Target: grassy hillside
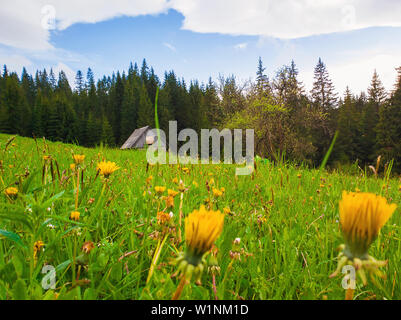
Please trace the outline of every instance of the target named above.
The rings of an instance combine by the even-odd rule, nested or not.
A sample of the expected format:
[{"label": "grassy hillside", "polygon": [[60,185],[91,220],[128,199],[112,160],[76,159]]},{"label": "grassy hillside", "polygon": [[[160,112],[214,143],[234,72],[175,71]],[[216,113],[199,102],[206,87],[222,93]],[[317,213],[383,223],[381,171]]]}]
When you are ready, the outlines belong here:
[{"label": "grassy hillside", "polygon": [[[179,283],[174,260],[185,247],[184,234],[184,221],[180,227],[180,206],[184,217],[203,204],[225,212],[224,228],[213,250],[217,255],[218,266],[214,273],[206,269],[200,283],[192,282],[183,289],[181,299],[278,299],[344,299],[345,292],[341,285],[342,277],[328,278],[337,266],[337,248],[343,241],[340,229],[338,204],[343,190],[352,191],[359,190],[383,195],[392,203],[401,204],[401,180],[378,178],[361,173],[351,176],[338,172],[331,173],[305,169],[284,164],[277,166],[267,161],[259,161],[253,176],[235,176],[235,165],[172,165],[148,166],[143,151],[123,151],[104,148],[88,149],[70,145],[18,137],[9,142],[10,136],[0,134],[0,299],[171,299]],[[401,255],[400,212],[398,208],[370,249],[370,254],[380,260],[389,260],[383,269],[388,279],[378,279],[375,286],[370,280],[365,287],[358,280],[355,299],[401,299],[400,264]],[[96,172],[96,165],[103,160],[113,161],[120,167],[107,181]],[[54,266],[56,273],[55,289],[44,290],[42,284],[44,264]],[[78,202],[76,205],[77,169],[71,167],[73,154],[81,154],[86,156],[80,170]],[[174,208],[166,208],[167,189],[178,191],[180,179],[186,187],[183,196],[179,193],[174,199]],[[158,223],[157,213],[162,211],[174,213],[167,224]],[[5,190],[11,186],[19,189],[16,197],[5,196]],[[156,194],[155,186],[167,187],[163,194]],[[79,211],[79,220],[70,219],[73,211]],[[81,248],[91,249],[91,242],[95,246],[87,255]],[[223,191],[221,195],[213,194],[213,188]],[[239,244],[234,244],[235,238],[240,238]]]}]

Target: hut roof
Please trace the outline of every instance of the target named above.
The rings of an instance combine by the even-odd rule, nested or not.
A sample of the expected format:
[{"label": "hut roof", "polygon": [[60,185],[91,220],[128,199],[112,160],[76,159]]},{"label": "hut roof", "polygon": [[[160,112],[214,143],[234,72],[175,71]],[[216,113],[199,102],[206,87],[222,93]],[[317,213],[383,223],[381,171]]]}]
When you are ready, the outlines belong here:
[{"label": "hut roof", "polygon": [[127,149],[135,147],[143,148],[143,142],[142,145],[137,145],[137,143],[140,139],[142,137],[146,137],[146,135],[147,131],[151,128],[148,126],[146,126],[135,130],[131,135],[121,147],[120,149]]}]

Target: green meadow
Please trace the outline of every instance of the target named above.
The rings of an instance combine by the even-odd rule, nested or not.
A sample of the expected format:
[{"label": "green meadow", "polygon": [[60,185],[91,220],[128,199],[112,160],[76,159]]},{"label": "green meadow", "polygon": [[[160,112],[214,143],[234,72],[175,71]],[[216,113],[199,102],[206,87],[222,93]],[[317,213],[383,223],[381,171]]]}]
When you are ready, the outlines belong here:
[{"label": "green meadow", "polygon": [[[247,299],[306,299],[321,300],[344,299],[345,291],[341,285],[344,275],[328,278],[337,268],[338,248],[343,242],[339,221],[338,204],[344,190],[376,193],[399,205],[397,210],[383,228],[368,252],[378,260],[388,260],[387,265],[381,269],[386,277],[368,281],[364,287],[358,278],[353,299],[401,299],[401,232],[400,227],[401,179],[391,174],[391,167],[379,166],[377,175],[354,166],[336,170],[312,169],[285,162],[275,163],[262,159],[257,160],[255,171],[250,176],[235,176],[236,165],[147,165],[145,150],[124,151],[102,147],[90,148],[0,134],[0,299],[171,299],[180,281],[175,261],[180,252],[185,250],[185,217],[203,204],[225,214],[223,230],[207,259],[212,255],[216,258],[213,266],[204,270],[200,281],[192,281],[182,290],[181,299]],[[119,168],[106,179],[97,172],[97,164],[103,160],[115,162]],[[172,207],[167,208],[165,198],[169,189],[177,191]],[[79,169],[72,167],[73,154],[86,155]],[[158,212],[164,212],[170,217],[168,223],[159,223]],[[6,189],[12,187],[18,190],[16,196],[6,196]],[[164,192],[156,193],[155,186],[167,187]],[[79,212],[78,218],[71,219],[73,211]],[[213,188],[221,191],[221,195],[213,193]]]}]

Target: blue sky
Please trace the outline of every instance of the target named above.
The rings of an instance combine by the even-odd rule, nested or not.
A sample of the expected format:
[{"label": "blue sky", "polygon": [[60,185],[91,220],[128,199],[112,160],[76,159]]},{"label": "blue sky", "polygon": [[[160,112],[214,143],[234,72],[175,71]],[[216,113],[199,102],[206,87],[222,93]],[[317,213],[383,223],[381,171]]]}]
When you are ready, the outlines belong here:
[{"label": "blue sky", "polygon": [[[368,0],[361,6],[358,0],[327,0],[328,5],[315,5],[309,0],[298,0],[306,6],[294,6],[292,0],[283,0],[284,7],[271,1],[249,0],[246,5],[241,1],[231,1],[229,6],[221,1],[205,1],[160,0],[136,1],[116,0],[113,7],[105,1],[86,1],[84,5],[75,0],[69,1],[70,5],[55,0],[43,1],[17,0],[8,7],[0,8],[0,64],[7,64],[10,69],[19,72],[25,65],[30,73],[37,69],[53,67],[56,72],[64,69],[72,82],[77,69],[84,71],[90,66],[97,77],[111,75],[113,71],[127,70],[131,61],[141,63],[144,57],[162,79],[164,71],[173,69],[179,77],[184,77],[187,83],[193,78],[206,82],[210,75],[215,81],[219,74],[234,74],[240,82],[255,77],[257,58],[261,56],[270,78],[282,64],[288,64],[294,59],[300,71],[300,78],[309,90],[313,80],[313,69],[319,57],[323,59],[338,91],[342,93],[348,84],[355,93],[367,88],[375,68],[386,87],[391,89],[396,77],[395,67],[401,66],[401,5],[394,0],[385,0],[380,7]],[[55,16],[55,25],[49,18]],[[54,28],[48,31],[46,24]],[[281,18],[279,12],[285,12]]]}]

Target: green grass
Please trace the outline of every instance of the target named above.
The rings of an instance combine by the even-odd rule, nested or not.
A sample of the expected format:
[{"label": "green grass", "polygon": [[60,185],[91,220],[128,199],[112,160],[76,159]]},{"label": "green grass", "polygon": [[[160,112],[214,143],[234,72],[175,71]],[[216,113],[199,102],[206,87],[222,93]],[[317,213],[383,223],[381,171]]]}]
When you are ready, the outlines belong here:
[{"label": "green grass", "polygon": [[[233,213],[225,217],[223,232],[216,242],[220,272],[215,278],[218,299],[344,299],[345,293],[341,286],[342,277],[328,279],[337,266],[337,248],[343,241],[339,226],[338,202],[343,190],[360,190],[383,195],[392,202],[401,204],[400,180],[376,178],[361,172],[354,175],[307,169],[286,164],[275,165],[267,161],[258,161],[256,172],[251,176],[235,176],[235,165],[188,165],[188,175],[176,165],[147,166],[144,151],[123,151],[104,148],[88,149],[70,145],[18,137],[6,146],[11,136],[0,135],[0,299],[157,299],[171,299],[179,282],[173,262],[179,251],[185,249],[185,243],[178,243],[177,236],[180,196],[176,196],[171,232],[163,246],[150,281],[146,282],[155,251],[161,238],[161,228],[157,223],[156,216],[165,206],[163,201],[155,196],[154,186],[165,186],[170,189],[179,190],[172,180],[176,177],[183,180],[188,189],[184,194],[182,206],[184,217],[210,198],[217,209],[229,207]],[[400,266],[400,209],[398,208],[370,249],[370,254],[380,260],[388,260],[388,265],[383,269],[387,276],[386,280],[378,279],[378,286],[373,286],[371,282],[363,288],[358,281],[355,298],[401,299]],[[181,299],[214,299],[211,273],[204,271],[201,284],[190,283],[183,291]],[[87,155],[83,167],[83,182],[80,186],[78,210],[81,214],[78,223],[69,219],[70,213],[75,210],[75,178],[70,168],[73,153]],[[103,159],[114,161],[121,169],[112,174],[106,186],[96,171],[96,164]],[[41,271],[45,263],[56,267],[56,289],[44,290],[41,285],[43,275]],[[219,188],[225,187],[225,194],[216,200],[205,185],[212,177]],[[235,238],[241,238],[242,259],[232,261],[230,254]],[[15,200],[7,199],[3,190],[12,186],[19,188],[19,195]],[[94,241],[95,247],[87,257],[80,251],[85,241]],[[40,239],[46,245],[34,260],[33,244]],[[45,173],[43,155],[52,155],[53,161]],[[146,180],[151,174],[154,178],[148,186]]]}]

